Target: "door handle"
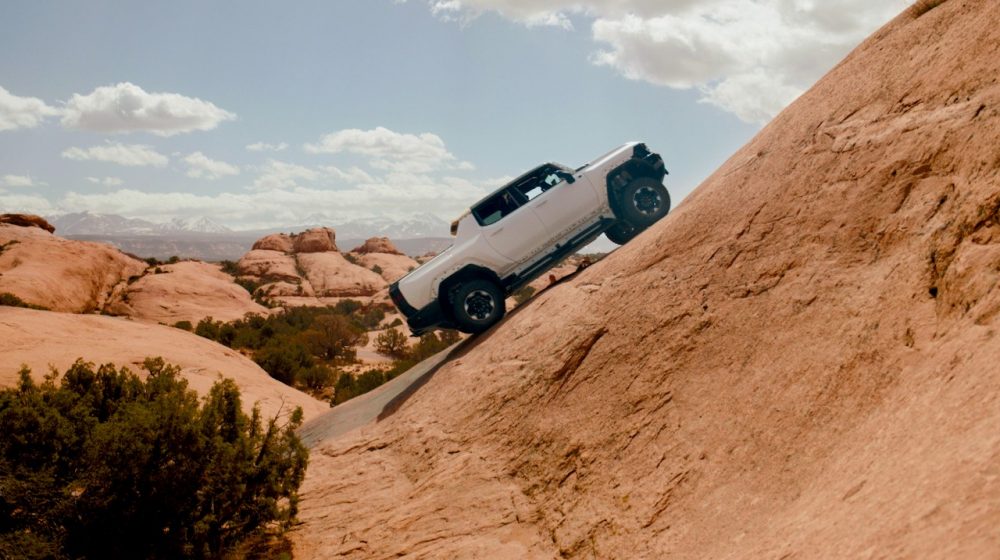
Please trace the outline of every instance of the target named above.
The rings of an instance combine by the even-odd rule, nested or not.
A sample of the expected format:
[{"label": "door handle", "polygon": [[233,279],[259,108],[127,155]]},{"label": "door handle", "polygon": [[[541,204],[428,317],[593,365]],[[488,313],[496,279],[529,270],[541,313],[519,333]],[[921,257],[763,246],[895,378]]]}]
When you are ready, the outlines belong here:
[{"label": "door handle", "polygon": [[540,202],[535,206],[537,207],[541,207],[547,204],[550,201],[547,199]]},{"label": "door handle", "polygon": [[494,237],[498,235],[503,232],[504,228],[502,227],[501,227],[490,234],[490,237]]}]

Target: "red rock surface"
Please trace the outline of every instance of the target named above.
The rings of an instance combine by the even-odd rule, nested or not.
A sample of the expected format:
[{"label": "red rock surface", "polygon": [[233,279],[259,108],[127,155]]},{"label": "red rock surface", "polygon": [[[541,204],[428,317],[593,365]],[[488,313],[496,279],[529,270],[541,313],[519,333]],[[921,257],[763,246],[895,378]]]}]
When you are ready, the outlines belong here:
[{"label": "red rock surface", "polygon": [[117,304],[110,311],[144,320],[172,325],[179,321],[188,321],[194,324],[206,317],[227,322],[242,318],[247,313],[268,314],[268,309],[253,301],[247,290],[235,283],[233,277],[221,271],[219,265],[194,261],[185,261],[174,264],[160,266],[161,273],[155,273],[150,270],[141,278],[129,285]]},{"label": "red rock surface", "polygon": [[328,404],[283,384],[272,378],[251,360],[235,351],[193,334],[179,329],[120,318],[92,315],[78,315],[4,307],[0,307],[0,386],[9,387],[15,385],[22,363],[29,366],[35,379],[41,381],[51,365],[62,372],[79,358],[98,363],[114,363],[140,373],[142,362],[147,357],[159,357],[182,368],[181,375],[188,380],[191,388],[204,395],[220,376],[232,378],[241,389],[244,408],[249,412],[255,402],[259,402],[263,415],[271,418],[280,411],[287,414],[294,406],[301,406],[307,419],[330,409]]},{"label": "red rock surface", "polygon": [[264,237],[254,243],[251,250],[261,250],[278,251],[288,253],[293,252],[293,242],[291,237],[286,234],[273,234]]},{"label": "red rock surface", "polygon": [[379,253],[384,254],[399,255],[403,255],[387,237],[374,237],[365,241],[365,243],[351,251],[352,253],[361,254]]},{"label": "red rock surface", "polygon": [[63,239],[39,227],[24,227],[0,223],[0,293],[11,293],[26,302],[53,310],[80,313],[99,312],[116,299],[116,293],[124,289],[128,278],[142,274],[146,264],[128,256],[109,245]]},{"label": "red rock surface", "polygon": [[296,558],[368,557],[487,558],[994,558],[1000,546],[1000,345],[996,342],[1000,308],[1000,84],[1000,11],[993,0],[950,0],[918,17],[908,12],[875,34],[720,168],[666,219],[573,279],[544,292],[439,370],[395,411],[372,426],[319,444],[312,453],[294,540]]},{"label": "red rock surface", "polygon": [[23,227],[36,227],[44,230],[50,233],[54,233],[55,229],[50,223],[40,216],[27,214],[2,214],[0,217],[0,224],[8,224]]},{"label": "red rock surface", "polygon": [[329,228],[314,228],[303,232],[292,237],[293,248],[293,252],[299,253],[339,252],[335,242],[335,231]]}]

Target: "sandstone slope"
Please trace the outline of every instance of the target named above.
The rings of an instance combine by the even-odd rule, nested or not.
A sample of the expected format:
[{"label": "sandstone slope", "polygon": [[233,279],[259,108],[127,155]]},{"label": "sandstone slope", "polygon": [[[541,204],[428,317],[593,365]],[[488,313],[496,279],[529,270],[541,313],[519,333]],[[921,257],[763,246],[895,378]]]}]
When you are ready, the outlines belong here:
[{"label": "sandstone slope", "polygon": [[23,226],[0,223],[0,293],[9,292],[28,303],[59,311],[85,313],[100,311],[114,296],[114,292],[123,288],[130,277],[142,274],[147,264],[128,256],[109,245],[63,239],[40,227]]},{"label": "sandstone slope", "polygon": [[295,541],[297,558],[359,557],[470,558],[874,558],[995,558],[1000,543],[1000,346],[997,331],[1000,308],[1000,57],[1000,12],[992,0],[950,0],[923,14],[905,13],[874,35],[737,153],[665,220],[580,275],[541,294],[439,371],[393,414],[372,426],[320,444],[312,453]]},{"label": "sandstone slope", "polygon": [[179,321],[188,321],[194,324],[206,317],[227,322],[242,318],[247,313],[268,314],[267,308],[254,302],[247,290],[235,283],[233,277],[221,271],[220,265],[193,261],[184,261],[177,263],[158,266],[159,274],[155,269],[129,285],[120,300],[109,308],[113,313],[171,325]]},{"label": "sandstone slope", "polygon": [[132,321],[121,318],[92,315],[77,315],[0,306],[0,386],[10,386],[16,383],[21,365],[26,364],[32,369],[33,377],[40,380],[54,365],[61,373],[78,358],[100,364],[111,362],[139,373],[144,358],[160,356],[168,362],[182,367],[182,374],[192,389],[204,395],[220,375],[234,379],[241,390],[244,406],[248,411],[256,401],[265,415],[271,416],[300,405],[308,419],[329,409],[328,404],[276,381],[251,360],[235,351],[180,329]]},{"label": "sandstone slope", "polygon": [[384,278],[387,283],[393,283],[420,265],[417,261],[399,251],[388,238],[382,237],[370,238],[362,245],[352,250],[350,254],[359,265],[370,270],[374,271]]}]

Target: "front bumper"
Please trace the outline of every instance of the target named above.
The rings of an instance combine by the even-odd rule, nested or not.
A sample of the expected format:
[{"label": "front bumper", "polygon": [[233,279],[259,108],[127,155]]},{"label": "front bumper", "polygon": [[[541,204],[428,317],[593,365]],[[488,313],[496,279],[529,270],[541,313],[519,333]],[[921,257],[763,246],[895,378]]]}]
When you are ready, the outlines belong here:
[{"label": "front bumper", "polygon": [[407,302],[398,287],[398,283],[392,283],[389,288],[389,295],[396,306],[407,319],[407,323],[413,335],[418,336],[436,327],[452,328],[441,307],[439,300],[435,300],[423,308],[418,310]]}]

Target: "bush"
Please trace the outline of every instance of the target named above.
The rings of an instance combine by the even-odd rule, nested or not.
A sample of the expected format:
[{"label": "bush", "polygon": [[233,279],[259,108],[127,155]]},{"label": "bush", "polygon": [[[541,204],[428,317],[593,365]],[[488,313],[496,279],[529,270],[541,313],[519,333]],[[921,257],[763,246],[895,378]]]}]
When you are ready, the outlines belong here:
[{"label": "bush", "polygon": [[0,558],[141,558],[218,557],[242,539],[271,527],[286,530],[297,512],[298,490],[305,473],[308,453],[294,432],[302,421],[301,409],[295,410],[288,422],[281,426],[276,418],[263,422],[257,410],[249,417],[242,410],[239,390],[232,380],[219,380],[201,402],[174,368],[158,358],[143,363],[149,377],[144,381],[127,369],[76,362],[60,380],[55,372],[39,385],[34,383],[25,367],[18,387],[0,391],[0,477]]},{"label": "bush", "polygon": [[261,284],[258,282],[249,278],[236,278],[234,281],[253,296]]},{"label": "bush", "polygon": [[381,275],[383,273],[383,269],[377,264],[373,266],[371,270],[377,274]]},{"label": "bush", "polygon": [[384,355],[396,358],[402,358],[406,355],[407,345],[407,337],[401,332],[394,328],[389,328],[382,332],[377,336],[375,341],[376,351]]},{"label": "bush", "polygon": [[336,378],[335,371],[324,365],[314,365],[312,367],[300,370],[297,377],[299,382],[307,388],[316,391],[321,391],[332,385]]},{"label": "bush", "polygon": [[313,354],[323,360],[329,361],[354,362],[356,353],[354,346],[362,346],[367,343],[368,339],[366,332],[354,324],[344,316],[336,315],[324,315],[315,318],[310,329],[302,334],[302,338]]},{"label": "bush", "polygon": [[240,273],[237,263],[231,260],[224,260],[220,262],[221,267],[221,271],[225,273],[235,277],[239,275]]},{"label": "bush", "polygon": [[186,320],[182,320],[175,323],[173,327],[184,330],[189,331],[189,332],[193,330],[193,326],[191,322]]},{"label": "bush", "polygon": [[167,260],[167,264],[175,264],[181,261],[179,257],[175,255],[176,256],[172,256]]},{"label": "bush", "polygon": [[275,339],[255,354],[254,361],[272,377],[288,385],[294,386],[301,370],[312,367],[315,363],[306,348],[300,343]]}]

